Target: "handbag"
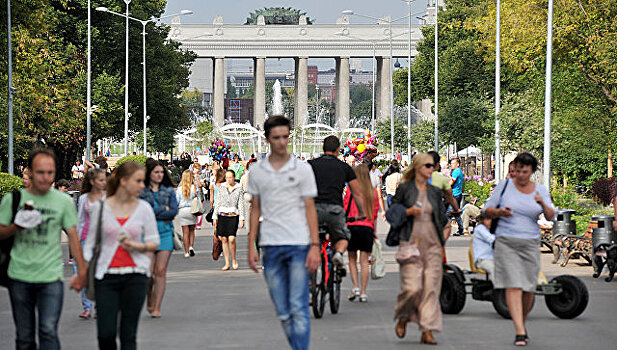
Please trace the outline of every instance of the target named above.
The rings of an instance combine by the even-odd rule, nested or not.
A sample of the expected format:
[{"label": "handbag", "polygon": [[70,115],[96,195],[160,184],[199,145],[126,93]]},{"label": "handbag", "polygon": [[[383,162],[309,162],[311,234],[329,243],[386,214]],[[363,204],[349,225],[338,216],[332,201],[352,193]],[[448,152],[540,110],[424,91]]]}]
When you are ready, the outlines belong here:
[{"label": "handbag", "polygon": [[386,273],[386,267],[385,262],[383,258],[382,251],[382,246],[379,239],[375,239],[374,242],[371,255],[372,259],[371,270],[371,279],[376,280],[384,277]]},{"label": "handbag", "polygon": [[[489,230],[491,234],[495,234],[497,226],[499,219],[499,217],[494,217],[496,218],[492,218],[490,229],[491,230]],[[497,206],[494,208],[498,209],[500,208],[501,202],[502,197],[508,185],[509,181],[509,179],[507,179],[503,189],[502,190],[500,194],[499,200]]]},{"label": "handbag", "polygon": [[420,257],[420,252],[418,248],[418,243],[417,245],[418,239],[414,243],[406,242],[400,242],[398,250],[395,256],[397,262],[401,265],[410,264],[419,261]]},{"label": "handbag", "polygon": [[196,216],[202,215],[205,211],[205,209],[202,203],[198,197],[196,195],[191,202],[191,214],[195,215]]},{"label": "handbag", "polygon": [[96,232],[95,241],[95,245],[93,249],[93,254],[91,259],[88,265],[87,273],[87,277],[86,296],[89,300],[95,300],[95,279],[96,267],[98,259],[100,255],[101,247],[101,242],[102,218],[103,214],[104,204],[103,200],[99,200],[100,208]]},{"label": "handbag", "polygon": [[207,222],[212,223],[213,221],[213,216],[214,208],[212,207],[207,214],[206,213],[205,219]]},{"label": "handbag", "polygon": [[213,240],[212,257],[214,261],[218,260],[222,252],[222,242],[218,237],[216,233],[213,236]]},{"label": "handbag", "polygon": [[[10,256],[11,252],[14,242],[14,235],[1,241],[0,242],[0,286],[8,287],[8,269],[10,260]],[[21,200],[21,192],[18,190],[11,192],[12,198],[12,217],[11,222],[14,222],[18,209],[19,204]]]}]

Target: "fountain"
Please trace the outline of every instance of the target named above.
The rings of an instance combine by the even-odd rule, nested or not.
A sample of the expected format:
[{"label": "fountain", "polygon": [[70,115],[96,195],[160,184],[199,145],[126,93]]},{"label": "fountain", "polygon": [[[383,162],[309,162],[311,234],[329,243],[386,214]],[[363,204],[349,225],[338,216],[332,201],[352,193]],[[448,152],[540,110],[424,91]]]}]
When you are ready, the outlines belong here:
[{"label": "fountain", "polygon": [[272,108],[272,115],[283,115],[283,108],[282,101],[281,86],[280,82],[277,78],[273,86]]}]

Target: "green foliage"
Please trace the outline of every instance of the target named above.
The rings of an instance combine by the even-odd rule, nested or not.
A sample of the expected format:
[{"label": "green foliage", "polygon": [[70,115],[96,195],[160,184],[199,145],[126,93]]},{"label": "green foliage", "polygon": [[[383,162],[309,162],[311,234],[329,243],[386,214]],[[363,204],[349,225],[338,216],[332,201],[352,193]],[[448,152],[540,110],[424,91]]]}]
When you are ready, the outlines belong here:
[{"label": "green foliage", "polygon": [[117,167],[126,162],[136,162],[141,164],[144,166],[146,165],[146,161],[148,157],[144,155],[128,155],[121,158],[116,162],[115,167]]},{"label": "green foliage", "polygon": [[6,194],[19,189],[23,187],[23,182],[21,178],[17,176],[12,175],[5,173],[0,173],[0,198]]},{"label": "green foliage", "polygon": [[[394,120],[394,144],[395,150],[402,150],[407,148],[406,122],[400,119],[396,118]],[[384,120],[377,123],[376,130],[376,134],[380,144],[386,147],[390,151],[391,129],[391,124],[390,120]]]},{"label": "green foliage", "polygon": [[197,135],[203,144],[207,144],[208,143],[215,137],[214,132],[214,127],[212,123],[207,121],[199,122],[196,126],[197,131]]},{"label": "green foliage", "polygon": [[233,85],[230,77],[227,77],[227,89],[226,98],[230,99],[231,98],[237,98],[237,95],[236,90]]},{"label": "green foliage", "polygon": [[490,106],[483,100],[470,97],[464,97],[454,96],[447,100],[442,110],[439,115],[440,138],[442,138],[444,142],[452,144],[456,142],[459,148],[462,149],[472,145],[478,145],[486,132],[482,127],[484,121],[490,119]]},{"label": "green foliage", "polygon": [[465,180],[463,186],[463,192],[469,194],[474,197],[478,199],[478,202],[476,202],[476,205],[480,205],[490,197],[490,193],[491,187],[494,183],[488,181],[478,182],[474,180]]},{"label": "green foliage", "polygon": [[411,137],[410,139],[411,147],[421,152],[425,152],[434,149],[434,130],[435,126],[434,121],[421,121],[412,127],[410,135]]}]

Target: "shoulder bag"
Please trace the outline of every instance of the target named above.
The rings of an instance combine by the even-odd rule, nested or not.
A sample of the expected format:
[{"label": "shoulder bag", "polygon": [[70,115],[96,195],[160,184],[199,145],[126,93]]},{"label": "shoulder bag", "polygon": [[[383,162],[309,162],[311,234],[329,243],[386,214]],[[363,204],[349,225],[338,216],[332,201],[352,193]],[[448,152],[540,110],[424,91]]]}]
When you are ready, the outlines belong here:
[{"label": "shoulder bag", "polygon": [[103,200],[99,200],[100,208],[96,232],[95,240],[95,244],[93,250],[93,254],[91,259],[88,265],[87,274],[87,278],[86,297],[90,300],[95,300],[95,279],[96,267],[98,259],[100,255],[101,247],[102,223],[102,219],[104,208],[104,204]]},{"label": "shoulder bag", "polygon": [[202,215],[205,211],[205,209],[199,197],[198,191],[199,190],[195,189],[195,197],[192,199],[191,204],[191,214],[195,215],[196,216]]},{"label": "shoulder bag", "polygon": [[[14,234],[12,236],[3,240],[0,240],[0,286],[8,287],[8,269],[10,260],[10,256],[11,252],[14,242]],[[21,192],[18,190],[11,192],[12,198],[12,217],[11,222],[13,222],[17,213],[20,201],[21,201]]]},{"label": "shoulder bag", "polygon": [[372,260],[371,269],[371,279],[376,280],[384,277],[386,273],[386,268],[385,261],[383,258],[382,250],[382,246],[379,239],[375,239],[374,242],[371,255]]},{"label": "shoulder bag", "polygon": [[[492,218],[490,229],[490,233],[493,234],[495,234],[497,226],[499,219],[499,217],[494,217],[496,218]],[[502,190],[500,194],[499,200],[497,206],[494,208],[499,209],[501,205],[501,201],[509,182],[509,179],[507,179],[503,189]]]}]

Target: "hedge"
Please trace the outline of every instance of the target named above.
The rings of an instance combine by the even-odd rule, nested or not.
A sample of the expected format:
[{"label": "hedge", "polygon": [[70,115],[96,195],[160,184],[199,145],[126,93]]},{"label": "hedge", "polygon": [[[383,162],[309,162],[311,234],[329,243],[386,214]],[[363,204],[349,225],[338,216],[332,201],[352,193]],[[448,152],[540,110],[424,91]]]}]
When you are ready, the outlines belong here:
[{"label": "hedge", "polygon": [[23,182],[21,178],[17,176],[12,175],[5,173],[0,173],[0,198],[6,194],[23,187]]},{"label": "hedge", "polygon": [[133,161],[131,162],[136,162],[141,164],[145,167],[148,157],[144,155],[128,155],[121,158],[115,163],[115,167],[119,166],[123,163]]}]

